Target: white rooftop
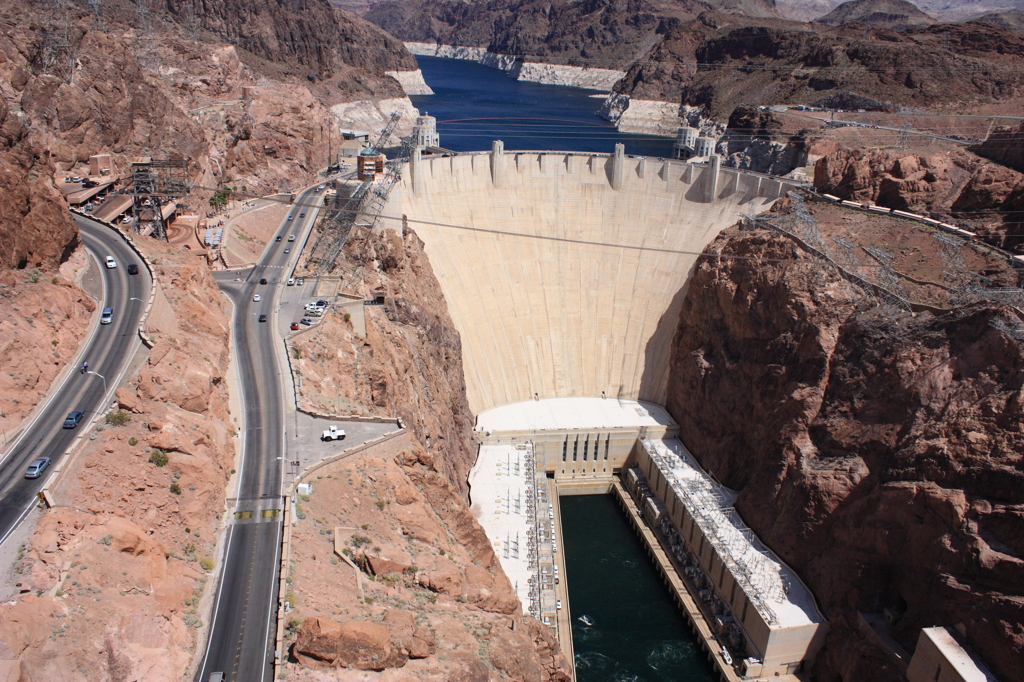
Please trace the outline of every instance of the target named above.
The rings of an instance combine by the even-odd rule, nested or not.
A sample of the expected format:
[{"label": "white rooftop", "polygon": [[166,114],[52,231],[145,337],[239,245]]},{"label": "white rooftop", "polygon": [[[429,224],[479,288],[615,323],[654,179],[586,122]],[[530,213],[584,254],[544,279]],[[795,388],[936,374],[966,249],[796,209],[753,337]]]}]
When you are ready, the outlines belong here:
[{"label": "white rooftop", "polygon": [[643,445],[701,529],[704,535],[711,542],[751,601],[770,623],[774,619],[782,629],[822,622],[812,596],[796,575],[748,529],[733,507],[736,495],[719,484],[703,471],[681,443],[675,439],[642,439]]},{"label": "white rooftop", "polygon": [[515,403],[488,410],[480,414],[477,419],[476,431],[507,431],[588,430],[622,428],[642,426],[674,425],[674,422],[664,409],[654,404],[628,400],[594,397],[567,397],[563,398],[552,398]]},{"label": "white rooftop", "polygon": [[930,639],[945,658],[956,670],[958,675],[967,682],[997,682],[996,678],[982,665],[972,657],[970,653],[961,645],[949,628],[940,626],[922,629],[922,634]]},{"label": "white rooftop", "polygon": [[530,609],[530,579],[535,571],[529,560],[530,551],[528,513],[528,499],[534,495],[535,468],[527,463],[528,450],[518,449],[513,444],[481,445],[477,461],[468,476],[472,510],[491,543],[504,571],[513,585],[525,611]]}]

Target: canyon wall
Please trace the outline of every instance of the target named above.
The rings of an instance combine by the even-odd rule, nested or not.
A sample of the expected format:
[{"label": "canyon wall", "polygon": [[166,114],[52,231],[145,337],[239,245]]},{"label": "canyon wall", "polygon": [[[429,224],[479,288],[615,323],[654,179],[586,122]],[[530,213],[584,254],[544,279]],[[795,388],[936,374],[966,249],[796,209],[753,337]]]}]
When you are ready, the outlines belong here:
[{"label": "canyon wall", "polygon": [[[769,232],[728,230],[711,244],[697,265],[684,300],[672,354],[667,408],[681,426],[682,439],[701,464],[727,486],[739,491],[736,506],[746,522],[808,583],[830,623],[828,641],[813,670],[823,680],[899,680],[902,674],[889,656],[858,631],[859,612],[896,614],[893,636],[912,652],[921,627],[965,623],[969,642],[1001,679],[1015,679],[1024,649],[1024,610],[1017,587],[1024,578],[1022,433],[1024,354],[1016,311],[991,303],[980,303],[940,314],[906,312],[876,305],[786,239]],[[911,259],[928,257],[941,266],[936,247]],[[843,233],[818,223],[824,238]]]}]

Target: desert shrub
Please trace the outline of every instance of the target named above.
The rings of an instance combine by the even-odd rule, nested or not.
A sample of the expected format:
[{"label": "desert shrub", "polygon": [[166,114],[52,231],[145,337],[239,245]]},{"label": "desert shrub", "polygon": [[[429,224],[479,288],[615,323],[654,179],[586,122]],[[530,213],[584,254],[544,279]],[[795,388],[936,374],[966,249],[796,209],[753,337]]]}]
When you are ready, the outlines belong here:
[{"label": "desert shrub", "polygon": [[154,448],[151,452],[149,462],[152,463],[158,467],[163,467],[168,463],[169,459],[168,455],[162,450],[158,448]]}]

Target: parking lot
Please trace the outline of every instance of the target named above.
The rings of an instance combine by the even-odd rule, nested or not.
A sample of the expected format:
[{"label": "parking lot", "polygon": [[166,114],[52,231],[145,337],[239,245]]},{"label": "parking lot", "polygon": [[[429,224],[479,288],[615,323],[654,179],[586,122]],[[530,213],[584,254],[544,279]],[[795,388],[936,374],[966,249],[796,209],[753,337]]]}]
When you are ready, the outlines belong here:
[{"label": "parking lot", "polygon": [[[289,466],[287,471],[293,474],[312,463],[390,432],[399,428],[396,422],[380,423],[333,420],[317,418],[297,411],[289,419],[287,445],[287,457],[290,462],[300,461],[299,467]],[[346,431],[346,439],[338,441],[321,442],[320,438],[323,431],[333,424]]]}]

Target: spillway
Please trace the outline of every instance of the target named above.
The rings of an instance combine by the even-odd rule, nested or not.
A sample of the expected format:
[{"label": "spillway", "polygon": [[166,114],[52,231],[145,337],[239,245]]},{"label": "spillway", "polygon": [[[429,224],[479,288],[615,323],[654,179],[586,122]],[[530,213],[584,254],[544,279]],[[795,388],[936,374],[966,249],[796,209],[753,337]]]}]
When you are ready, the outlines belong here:
[{"label": "spillway", "polygon": [[[505,152],[497,142],[493,151],[424,159],[415,153],[382,214],[405,217],[422,240],[462,340],[468,399],[474,413],[530,399],[578,396],[613,397],[665,404],[670,348],[685,287],[699,253],[723,229],[736,223],[743,213],[758,214],[789,188],[784,181],[719,167],[715,156],[705,165],[625,156],[620,146],[614,155],[548,152]],[[397,220],[381,220],[383,227],[402,230]]]}]

